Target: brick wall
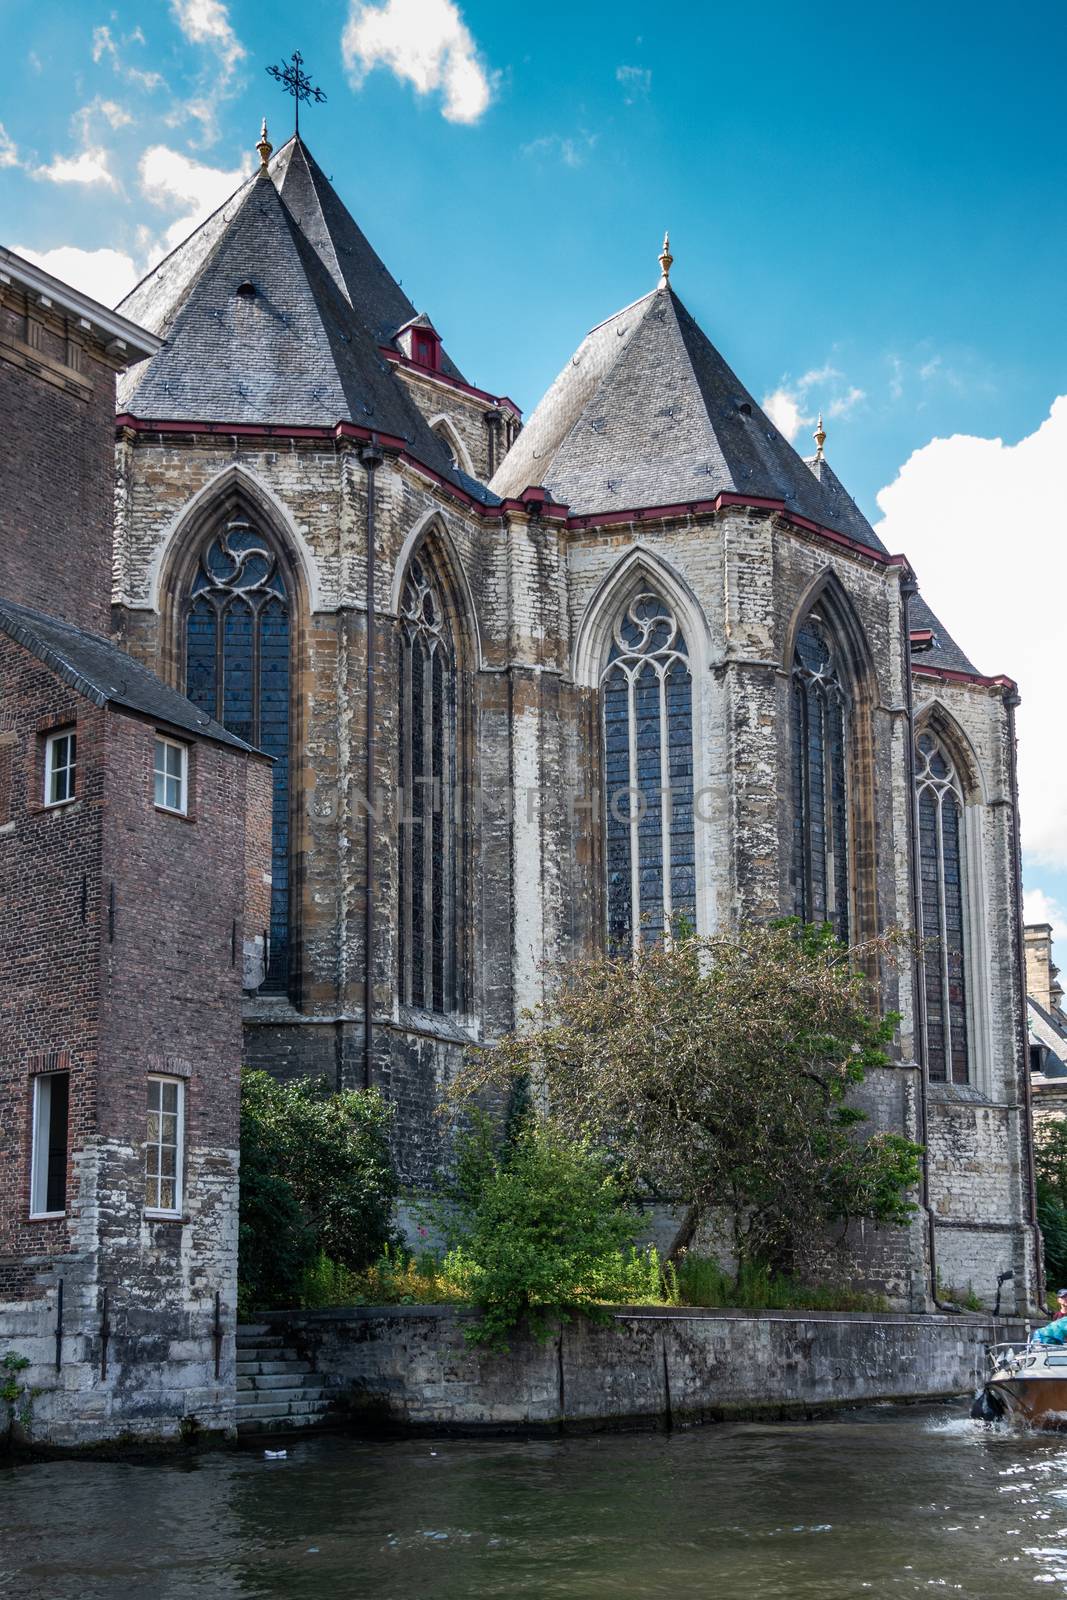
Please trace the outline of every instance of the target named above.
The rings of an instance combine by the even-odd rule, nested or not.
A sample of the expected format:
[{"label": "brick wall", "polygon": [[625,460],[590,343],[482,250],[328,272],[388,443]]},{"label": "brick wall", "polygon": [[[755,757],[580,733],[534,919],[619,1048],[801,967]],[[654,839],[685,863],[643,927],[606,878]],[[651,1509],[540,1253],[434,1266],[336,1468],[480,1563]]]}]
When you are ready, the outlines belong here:
[{"label": "brick wall", "polygon": [[9,288],[0,309],[0,435],[5,439],[3,537],[0,541],[0,595],[105,634],[108,626],[114,480],[113,423],[115,396],[114,370],[81,335],[72,335],[61,319],[29,314],[24,298]]}]

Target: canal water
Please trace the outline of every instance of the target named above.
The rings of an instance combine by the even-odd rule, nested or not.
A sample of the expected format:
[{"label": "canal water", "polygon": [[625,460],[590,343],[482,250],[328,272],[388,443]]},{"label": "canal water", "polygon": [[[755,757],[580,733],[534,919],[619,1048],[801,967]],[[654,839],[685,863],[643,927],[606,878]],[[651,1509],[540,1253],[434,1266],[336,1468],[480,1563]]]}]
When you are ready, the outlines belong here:
[{"label": "canal water", "polygon": [[1067,1594],[1067,1439],[981,1429],[959,1405],[933,1408],[876,1407],[817,1423],[726,1425],[673,1434],[552,1440],[369,1442],[325,1437],[290,1445],[286,1461],[267,1461],[260,1449],[146,1465],[62,1461],[0,1469],[0,1595],[30,1600],[249,1600],[283,1596],[290,1600],[465,1600],[469,1597],[714,1597],[759,1600],[946,1594],[984,1600]]}]

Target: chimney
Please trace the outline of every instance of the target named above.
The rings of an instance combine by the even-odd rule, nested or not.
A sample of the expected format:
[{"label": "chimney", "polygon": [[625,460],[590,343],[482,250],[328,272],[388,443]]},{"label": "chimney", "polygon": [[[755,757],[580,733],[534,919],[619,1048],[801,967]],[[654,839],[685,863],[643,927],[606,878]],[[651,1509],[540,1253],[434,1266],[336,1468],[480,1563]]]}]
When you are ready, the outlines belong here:
[{"label": "chimney", "polygon": [[1058,1019],[1062,1018],[1063,988],[1059,981],[1059,971],[1052,959],[1053,938],[1051,925],[1046,923],[1025,926],[1025,952],[1027,993],[1046,1011]]}]

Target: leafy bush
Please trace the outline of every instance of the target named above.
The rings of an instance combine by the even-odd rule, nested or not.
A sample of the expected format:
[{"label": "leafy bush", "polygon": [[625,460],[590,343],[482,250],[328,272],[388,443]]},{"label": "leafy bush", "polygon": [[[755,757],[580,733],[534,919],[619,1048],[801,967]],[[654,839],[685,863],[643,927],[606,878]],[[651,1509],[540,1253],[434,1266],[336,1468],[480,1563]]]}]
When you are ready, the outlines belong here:
[{"label": "leafy bush", "polygon": [[878,1015],[878,997],[864,971],[894,953],[891,937],[847,950],[828,927],[801,926],[791,920],[708,938],[680,936],[619,959],[600,957],[567,963],[547,1001],[525,1017],[525,1029],[470,1057],[449,1094],[454,1105],[525,1082],[538,1084],[553,1118],[569,1137],[610,1151],[616,1171],[645,1196],[678,1198],[687,1210],[669,1255],[679,1257],[709,1212],[721,1209],[732,1222],[734,1253],[740,1263],[789,1273],[813,1266],[826,1226],[865,1217],[883,1225],[904,1225],[914,1212],[921,1148],[896,1134],[863,1134],[864,1114],[850,1098],[869,1070],[885,1065],[898,1017]]},{"label": "leafy bush", "polygon": [[583,1142],[565,1138],[550,1122],[524,1118],[512,1140],[495,1149],[488,1121],[479,1118],[472,1133],[460,1139],[456,1177],[449,1193],[452,1208],[439,1218],[452,1246],[444,1262],[444,1273],[483,1314],[481,1323],[467,1334],[469,1341],[506,1349],[506,1337],[524,1317],[538,1338],[547,1336],[549,1319],[566,1315],[570,1309],[626,1299],[634,1271],[635,1252],[623,1253],[637,1232],[638,1220],[604,1155]]},{"label": "leafy bush", "polygon": [[393,1242],[392,1216],[399,1187],[386,1140],[390,1111],[376,1090],[333,1093],[325,1082],[300,1080],[280,1084],[264,1072],[247,1070],[242,1076],[239,1268],[241,1314],[261,1306],[300,1303],[304,1282],[320,1255],[355,1273],[368,1266]]},{"label": "leafy bush", "polygon": [[802,1309],[881,1312],[889,1308],[882,1296],[831,1285],[813,1286],[781,1273],[772,1273],[764,1267],[743,1266],[737,1277],[724,1271],[716,1260],[686,1253],[677,1264],[678,1303],[686,1306],[749,1309]]},{"label": "leafy bush", "polygon": [[1060,1119],[1049,1118],[1037,1124],[1034,1132],[1038,1222],[1043,1240],[1046,1274],[1052,1289],[1067,1284],[1067,1125]]}]

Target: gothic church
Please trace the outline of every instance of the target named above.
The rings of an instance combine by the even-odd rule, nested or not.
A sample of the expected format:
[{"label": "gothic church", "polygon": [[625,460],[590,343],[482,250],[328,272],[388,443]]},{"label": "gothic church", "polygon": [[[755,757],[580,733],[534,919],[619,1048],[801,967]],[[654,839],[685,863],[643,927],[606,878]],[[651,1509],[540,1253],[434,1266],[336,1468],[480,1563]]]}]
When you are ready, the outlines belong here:
[{"label": "gothic church", "polygon": [[244,1003],[245,1059],[276,1074],[324,1074],[339,1085],[379,1084],[396,1106],[396,1151],[406,1183],[425,1188],[440,1160],[433,1106],[467,1046],[507,1031],[542,993],[543,965],[604,944],[622,952],[683,914],[699,931],[792,912],[859,941],[892,925],[923,930],[924,959],[882,974],[883,1004],[902,1013],[897,1060],[865,1086],[875,1122],[927,1146],[921,1208],[911,1229],[853,1239],[854,1274],[907,1309],[929,1309],[940,1286],[972,1287],[990,1303],[998,1276],[1012,1271],[1016,1306],[1035,1303],[1040,1275],[1030,1155],[1012,679],[980,673],[921,600],[906,556],[887,551],[826,460],[821,429],[810,461],[793,451],[691,317],[672,285],[666,245],[658,285],[588,333],[522,430],[514,403],[479,389],[461,373],[429,316],[408,302],[299,137],[273,152],[264,133],[259,171],[131,293],[119,310],[163,342],[119,378],[112,630],[120,644],[240,740],[274,758],[270,909],[256,942]]}]

